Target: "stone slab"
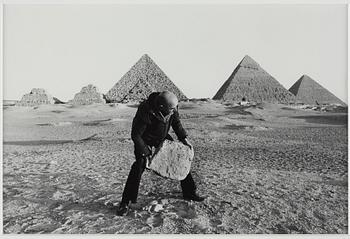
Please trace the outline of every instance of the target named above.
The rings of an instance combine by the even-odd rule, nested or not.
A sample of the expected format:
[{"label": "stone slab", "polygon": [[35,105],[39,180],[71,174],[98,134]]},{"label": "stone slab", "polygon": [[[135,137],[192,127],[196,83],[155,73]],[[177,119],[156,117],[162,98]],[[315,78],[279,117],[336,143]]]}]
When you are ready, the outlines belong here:
[{"label": "stone slab", "polygon": [[154,171],[164,177],[177,180],[183,180],[187,176],[190,171],[191,166],[194,156],[194,150],[181,143],[182,142],[165,140],[163,144],[158,148],[156,150],[151,160],[147,163],[146,167]]}]

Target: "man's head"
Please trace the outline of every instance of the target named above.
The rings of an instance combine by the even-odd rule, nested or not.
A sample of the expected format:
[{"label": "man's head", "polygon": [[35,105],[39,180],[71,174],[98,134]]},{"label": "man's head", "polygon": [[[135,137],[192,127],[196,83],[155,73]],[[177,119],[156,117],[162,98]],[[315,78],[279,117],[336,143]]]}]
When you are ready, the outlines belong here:
[{"label": "man's head", "polygon": [[165,116],[169,114],[174,112],[176,109],[178,104],[178,100],[176,96],[176,95],[169,91],[163,91],[158,95],[156,100],[159,111]]}]

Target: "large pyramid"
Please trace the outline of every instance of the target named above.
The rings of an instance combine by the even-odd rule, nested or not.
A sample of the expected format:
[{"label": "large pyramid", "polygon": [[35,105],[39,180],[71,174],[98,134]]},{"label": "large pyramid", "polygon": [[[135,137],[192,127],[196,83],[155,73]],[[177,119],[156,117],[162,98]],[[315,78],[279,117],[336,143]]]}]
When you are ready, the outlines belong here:
[{"label": "large pyramid", "polygon": [[119,102],[140,101],[147,98],[149,94],[153,92],[160,91],[168,90],[172,92],[181,100],[188,99],[175,85],[165,74],[149,56],[145,53],[136,63],[106,94],[106,100],[109,102]]},{"label": "large pyramid", "polygon": [[295,82],[294,85],[288,90],[296,96],[296,100],[297,102],[301,102],[307,104],[315,105],[320,104],[336,104],[347,105],[339,99],[334,95],[310,77],[306,75],[303,75],[300,79]]},{"label": "large pyramid", "polygon": [[222,86],[213,98],[215,100],[221,100],[230,102],[246,100],[246,101],[257,102],[286,103],[294,102],[295,97],[276,80],[263,69],[260,66],[260,65],[247,55],[246,55],[235,69],[231,75],[228,79]]}]

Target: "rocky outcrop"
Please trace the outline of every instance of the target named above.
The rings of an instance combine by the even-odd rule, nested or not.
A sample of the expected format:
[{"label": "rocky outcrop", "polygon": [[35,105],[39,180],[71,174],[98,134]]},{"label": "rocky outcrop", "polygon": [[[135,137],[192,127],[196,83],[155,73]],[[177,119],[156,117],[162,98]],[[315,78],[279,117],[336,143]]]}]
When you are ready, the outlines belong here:
[{"label": "rocky outcrop", "polygon": [[310,77],[306,75],[303,75],[299,80],[294,83],[289,90],[292,93],[296,96],[296,102],[301,103],[312,105],[336,104],[339,104],[345,106],[346,104],[314,80]]},{"label": "rocky outcrop", "polygon": [[53,96],[46,92],[46,90],[39,88],[33,88],[29,94],[25,94],[20,101],[16,103],[16,106],[36,106],[46,104],[55,104],[55,101]]},{"label": "rocky outcrop", "polygon": [[83,87],[79,93],[75,94],[75,95],[74,99],[68,102],[69,104],[76,105],[86,105],[94,103],[106,103],[106,102],[102,94],[103,93],[100,93],[96,86],[91,85],[93,84],[88,84],[90,85]]},{"label": "rocky outcrop", "polygon": [[157,149],[151,161],[146,167],[153,170],[162,176],[173,179],[179,180],[183,180],[187,176],[190,171],[191,165],[194,155],[194,151],[180,142],[174,141],[165,140],[162,146]]},{"label": "rocky outcrop", "polygon": [[150,93],[160,91],[168,90],[172,92],[181,100],[186,100],[187,98],[181,91],[167,76],[151,58],[145,53],[139,60],[113,87],[113,88],[108,91],[106,95],[107,102],[122,102],[137,101],[141,101],[147,98]]},{"label": "rocky outcrop", "polygon": [[228,79],[219,90],[213,98],[215,100],[220,100],[228,102],[238,102],[245,101],[254,102],[287,103],[294,102],[295,97],[274,78],[263,69],[253,59],[248,56],[245,56]]}]

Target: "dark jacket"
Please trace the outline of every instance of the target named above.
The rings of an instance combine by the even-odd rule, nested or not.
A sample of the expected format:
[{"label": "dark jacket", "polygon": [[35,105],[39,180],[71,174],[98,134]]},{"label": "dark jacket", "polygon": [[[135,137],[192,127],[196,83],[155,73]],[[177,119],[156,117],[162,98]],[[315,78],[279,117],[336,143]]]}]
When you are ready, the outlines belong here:
[{"label": "dark jacket", "polygon": [[147,156],[151,154],[149,146],[153,146],[158,147],[166,138],[171,139],[171,137],[168,133],[171,125],[173,129],[179,140],[183,140],[187,136],[186,132],[182,126],[180,120],[179,116],[178,111],[175,111],[168,121],[165,122],[156,117],[157,110],[156,109],[156,104],[155,100],[157,95],[159,95],[159,92],[155,92],[150,95],[147,100],[143,101],[139,106],[135,116],[133,120],[132,125],[131,137],[134,143],[135,149],[135,154],[139,156]]}]

